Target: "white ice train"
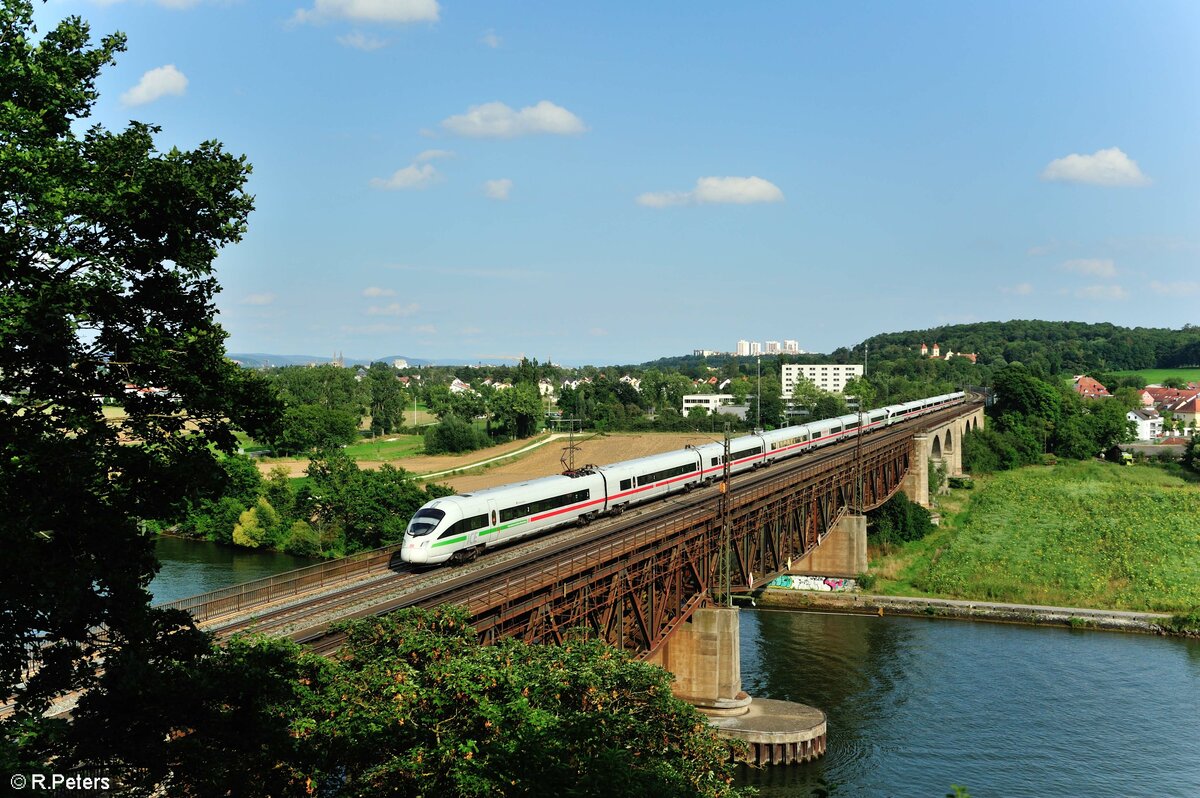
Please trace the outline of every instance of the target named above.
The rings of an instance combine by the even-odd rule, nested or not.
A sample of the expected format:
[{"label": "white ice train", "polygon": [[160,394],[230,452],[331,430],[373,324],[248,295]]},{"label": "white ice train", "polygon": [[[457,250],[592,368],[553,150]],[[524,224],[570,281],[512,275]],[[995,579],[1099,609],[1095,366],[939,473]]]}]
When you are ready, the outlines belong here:
[{"label": "white ice train", "polygon": [[[723,443],[709,443],[676,451],[581,470],[571,475],[557,475],[428,501],[411,519],[402,542],[401,558],[408,563],[429,564],[468,559],[483,551],[536,533],[575,522],[586,522],[597,516],[618,514],[629,506],[717,480],[723,472]],[[755,468],[860,434],[858,413],[736,438],[730,442],[732,474]],[[963,392],[959,392],[871,410],[863,415],[861,432],[867,432],[965,401]]]}]

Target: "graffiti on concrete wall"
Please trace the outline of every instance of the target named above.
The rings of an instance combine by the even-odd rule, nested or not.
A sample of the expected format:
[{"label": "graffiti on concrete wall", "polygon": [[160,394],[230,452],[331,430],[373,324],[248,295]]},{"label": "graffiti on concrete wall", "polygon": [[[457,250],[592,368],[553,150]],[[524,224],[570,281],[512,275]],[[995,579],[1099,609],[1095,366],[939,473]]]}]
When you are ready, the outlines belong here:
[{"label": "graffiti on concrete wall", "polygon": [[802,575],[782,575],[771,582],[770,587],[797,590],[803,590],[829,592],[838,592],[849,591],[857,589],[856,580],[850,579]]}]

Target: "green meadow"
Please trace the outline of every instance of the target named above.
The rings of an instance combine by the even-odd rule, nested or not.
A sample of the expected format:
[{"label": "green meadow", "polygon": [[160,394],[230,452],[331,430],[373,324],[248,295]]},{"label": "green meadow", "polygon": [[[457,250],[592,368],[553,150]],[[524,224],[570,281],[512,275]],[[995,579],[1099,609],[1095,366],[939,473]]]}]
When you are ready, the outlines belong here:
[{"label": "green meadow", "polygon": [[1200,609],[1200,486],[1176,472],[1149,466],[1126,466],[1097,462],[1071,462],[1049,467],[1030,467],[978,481],[975,491],[956,491],[943,499],[944,525],[926,539],[910,543],[871,562],[878,579],[876,592],[1048,605],[1174,612]]},{"label": "green meadow", "polygon": [[1174,378],[1189,382],[1200,381],[1200,368],[1177,368],[1173,369],[1147,369],[1131,371],[1118,371],[1112,373],[1118,376],[1129,376],[1136,375],[1145,380],[1147,384],[1160,384],[1165,380]]}]

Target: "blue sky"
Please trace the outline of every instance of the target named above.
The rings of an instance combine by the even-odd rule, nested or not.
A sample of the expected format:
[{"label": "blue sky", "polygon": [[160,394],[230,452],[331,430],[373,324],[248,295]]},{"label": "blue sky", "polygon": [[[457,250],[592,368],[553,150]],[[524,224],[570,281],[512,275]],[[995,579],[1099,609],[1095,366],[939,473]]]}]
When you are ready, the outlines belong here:
[{"label": "blue sky", "polygon": [[69,13],[85,17],[96,35],[122,29],[130,48],[102,77],[95,120],[114,128],[133,118],[162,125],[162,148],[216,138],[251,160],[256,208],[245,240],[221,254],[219,307],[232,351],[483,359],[522,355],[564,362],[632,362],[704,348],[730,351],[737,340],[796,340],[809,351],[828,351],[880,332],[993,319],[1042,318],[1172,327],[1200,321],[1200,4],[1194,2],[832,3],[506,3],[445,0],[53,0],[37,12],[41,28]]}]

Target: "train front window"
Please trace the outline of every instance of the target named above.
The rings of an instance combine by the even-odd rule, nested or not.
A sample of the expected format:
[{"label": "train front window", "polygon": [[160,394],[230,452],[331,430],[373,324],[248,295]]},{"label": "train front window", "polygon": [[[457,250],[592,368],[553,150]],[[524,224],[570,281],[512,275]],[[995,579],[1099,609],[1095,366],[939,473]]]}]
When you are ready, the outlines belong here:
[{"label": "train front window", "polygon": [[434,530],[438,524],[445,516],[445,512],[437,509],[420,509],[413,517],[408,525],[407,534],[417,538],[428,534]]}]

